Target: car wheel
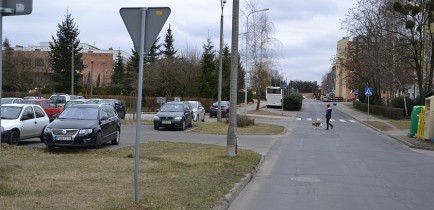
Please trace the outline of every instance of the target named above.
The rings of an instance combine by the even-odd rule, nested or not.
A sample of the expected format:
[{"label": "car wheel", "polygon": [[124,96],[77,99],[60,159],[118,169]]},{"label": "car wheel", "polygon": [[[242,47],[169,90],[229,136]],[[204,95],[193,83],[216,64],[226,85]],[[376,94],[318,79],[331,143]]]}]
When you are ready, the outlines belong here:
[{"label": "car wheel", "polygon": [[154,126],[154,130],[159,130],[159,127],[158,126]]},{"label": "car wheel", "polygon": [[8,144],[11,145],[17,145],[19,141],[20,136],[18,132],[19,131],[13,130],[13,132],[12,130],[8,140]]},{"label": "car wheel", "polygon": [[40,138],[40,140],[43,144],[44,142],[44,130],[46,129],[42,130]]},{"label": "car wheel", "polygon": [[48,145],[46,146],[50,149],[53,149],[55,147],[52,145]]},{"label": "car wheel", "polygon": [[202,120],[200,121],[205,122],[205,115],[204,113]]},{"label": "car wheel", "polygon": [[102,136],[101,132],[97,132],[95,141],[95,145],[94,148],[97,149],[101,148],[102,142]]},{"label": "car wheel", "polygon": [[181,130],[184,131],[186,127],[186,123],[185,120],[182,121]]},{"label": "car wheel", "polygon": [[112,145],[119,145],[120,139],[120,131],[121,130],[117,129],[116,134],[116,138],[115,139],[111,141]]}]

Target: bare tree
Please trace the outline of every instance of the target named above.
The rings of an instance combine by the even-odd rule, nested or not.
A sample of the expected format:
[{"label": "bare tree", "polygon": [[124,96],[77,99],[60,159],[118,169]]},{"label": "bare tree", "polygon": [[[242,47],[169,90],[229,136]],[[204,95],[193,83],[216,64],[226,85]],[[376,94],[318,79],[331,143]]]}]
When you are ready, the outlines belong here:
[{"label": "bare tree", "polygon": [[272,59],[274,54],[273,47],[276,44],[277,40],[272,36],[274,31],[274,25],[270,22],[266,12],[259,12],[258,5],[256,2],[251,1],[246,4],[246,12],[247,16],[251,15],[248,23],[246,21],[247,34],[248,40],[245,40],[248,44],[246,48],[247,57],[246,61],[249,65],[247,70],[250,80],[250,85],[256,92],[257,105],[256,110],[259,110],[261,97],[264,92],[266,87],[271,81],[271,71],[273,67],[273,61]]}]

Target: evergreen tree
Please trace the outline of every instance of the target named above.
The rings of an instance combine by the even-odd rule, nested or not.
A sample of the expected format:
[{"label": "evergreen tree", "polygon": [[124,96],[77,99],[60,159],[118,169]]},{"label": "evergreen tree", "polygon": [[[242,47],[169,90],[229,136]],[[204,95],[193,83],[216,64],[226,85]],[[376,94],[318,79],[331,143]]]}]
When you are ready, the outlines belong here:
[{"label": "evergreen tree", "polygon": [[140,58],[138,53],[134,50],[132,50],[132,54],[128,60],[127,63],[127,67],[125,72],[124,77],[122,88],[124,94],[129,94],[132,90],[137,89],[138,80],[139,62]]},{"label": "evergreen tree", "polygon": [[168,58],[174,58],[176,53],[177,53],[177,50],[174,49],[174,40],[171,28],[169,23],[169,27],[167,31],[163,46],[165,47],[164,52],[163,52],[167,59]]},{"label": "evergreen tree", "polygon": [[161,37],[158,37],[151,48],[149,54],[148,52],[148,56],[145,60],[150,63],[152,63],[156,61],[161,54],[163,54],[160,49],[162,45],[158,43],[160,38]]},{"label": "evergreen tree", "polygon": [[74,91],[77,90],[76,92],[80,91],[81,86],[78,82],[81,78],[81,72],[85,67],[81,61],[82,53],[78,53],[83,49],[79,47],[80,41],[78,38],[79,32],[70,13],[65,14],[65,19],[60,25],[58,23],[57,38],[52,36],[52,42],[49,43],[51,51],[50,50],[49,54],[51,58],[50,65],[54,73],[52,76],[54,87],[55,92],[72,92],[71,87],[72,52],[73,52],[74,68]]},{"label": "evergreen tree", "polygon": [[[229,101],[230,99],[230,76],[231,60],[231,56],[229,47],[226,45],[223,49],[223,57],[222,62],[223,60],[222,71],[222,100],[226,100]],[[242,86],[237,86],[240,87],[244,87]]]},{"label": "evergreen tree", "polygon": [[110,88],[112,93],[115,94],[120,94],[121,90],[122,83],[123,83],[125,67],[120,51],[119,51],[116,58],[113,68],[113,73],[111,76],[112,84],[111,82]]},{"label": "evergreen tree", "polygon": [[211,98],[217,98],[218,90],[217,91],[218,85],[218,66],[216,60],[216,52],[213,45],[212,41],[208,38],[206,44],[203,45],[204,52],[203,52],[200,63],[201,63],[202,74],[201,74],[199,82],[199,90],[202,97]]}]

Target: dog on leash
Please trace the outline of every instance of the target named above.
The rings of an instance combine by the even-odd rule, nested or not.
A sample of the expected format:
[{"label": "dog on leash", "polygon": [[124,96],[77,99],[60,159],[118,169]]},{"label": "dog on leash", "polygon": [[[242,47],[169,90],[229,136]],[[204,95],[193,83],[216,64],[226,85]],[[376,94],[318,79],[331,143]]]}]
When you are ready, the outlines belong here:
[{"label": "dog on leash", "polygon": [[323,123],[320,121],[315,121],[311,123],[313,124],[311,125],[315,128],[313,129],[317,129],[323,126]]}]

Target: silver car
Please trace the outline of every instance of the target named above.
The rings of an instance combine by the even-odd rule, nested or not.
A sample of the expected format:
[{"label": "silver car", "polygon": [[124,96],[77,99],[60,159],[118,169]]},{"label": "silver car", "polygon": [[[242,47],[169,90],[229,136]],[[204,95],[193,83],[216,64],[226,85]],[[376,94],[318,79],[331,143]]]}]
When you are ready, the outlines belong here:
[{"label": "silver car", "polygon": [[20,140],[32,138],[40,138],[43,142],[43,131],[46,126],[50,123],[50,121],[45,111],[39,105],[29,104],[6,104],[1,106],[1,139],[9,144],[13,145],[17,145]]},{"label": "silver car", "polygon": [[202,105],[201,102],[197,101],[188,101],[192,107],[193,109],[193,119],[195,122],[200,121],[205,122],[205,109]]}]

